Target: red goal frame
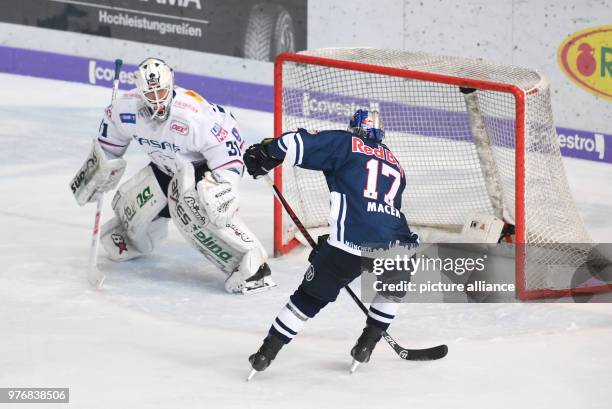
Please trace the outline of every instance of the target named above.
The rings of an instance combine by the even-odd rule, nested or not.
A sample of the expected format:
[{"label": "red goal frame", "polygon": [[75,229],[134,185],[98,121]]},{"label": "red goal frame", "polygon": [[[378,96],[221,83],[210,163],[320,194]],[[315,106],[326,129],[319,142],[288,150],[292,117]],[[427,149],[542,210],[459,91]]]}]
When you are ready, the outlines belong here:
[{"label": "red goal frame", "polygon": [[[292,53],[281,53],[276,57],[274,65],[274,134],[276,138],[282,134],[283,110],[283,66],[285,62],[301,63],[364,72],[452,85],[483,90],[502,92],[512,94],[515,99],[516,124],[515,133],[515,241],[516,249],[515,272],[516,296],[522,300],[527,300],[548,297],[564,297],[585,294],[590,294],[612,290],[612,286],[608,285],[580,288],[573,288],[557,290],[550,289],[530,290],[525,288],[525,196],[525,91],[515,85],[477,80],[405,69],[352,62]],[[298,245],[299,241],[294,238],[285,245],[282,241],[282,221],[285,216],[282,206],[278,200],[274,197],[274,256],[279,256],[288,252]],[[274,171],[274,179],[276,185],[282,193],[282,166],[277,166]]]}]

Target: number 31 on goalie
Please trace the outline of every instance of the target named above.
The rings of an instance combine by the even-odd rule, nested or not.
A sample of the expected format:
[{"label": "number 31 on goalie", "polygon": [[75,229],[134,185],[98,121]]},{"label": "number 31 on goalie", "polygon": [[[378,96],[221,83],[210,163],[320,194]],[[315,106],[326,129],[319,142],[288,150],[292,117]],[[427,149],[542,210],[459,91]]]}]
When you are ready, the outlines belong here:
[{"label": "number 31 on goalie", "polygon": [[388,191],[384,196],[384,202],[395,208],[394,201],[400,187],[401,181],[401,176],[400,172],[387,164],[383,162],[381,167],[381,163],[379,160],[372,158],[366,163],[367,173],[368,171],[366,186],[363,194],[367,199],[378,200],[378,193],[377,189],[378,187],[379,169],[382,176],[394,178]]}]

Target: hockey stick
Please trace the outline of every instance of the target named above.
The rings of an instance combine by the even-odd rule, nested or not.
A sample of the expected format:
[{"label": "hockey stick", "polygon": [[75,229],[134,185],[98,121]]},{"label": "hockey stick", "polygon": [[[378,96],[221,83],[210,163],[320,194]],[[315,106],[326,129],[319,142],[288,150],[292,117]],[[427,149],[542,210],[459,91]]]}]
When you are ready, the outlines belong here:
[{"label": "hockey stick", "polygon": [[[97,268],[98,249],[100,240],[100,222],[102,214],[102,210],[104,201],[104,193],[102,192],[97,200],[95,217],[92,235],[92,240],[90,248],[87,278],[90,283],[98,289],[102,287],[105,279],[105,274]],[[123,63],[121,59],[116,59],[115,64],[113,86],[111,101],[111,107],[114,103],[118,92],[120,70]]]},{"label": "hockey stick", "polygon": [[[418,349],[402,348],[385,330],[383,337],[401,359],[412,361],[423,361],[440,359],[446,356],[448,352],[448,347],[444,344],[422,349]],[[275,184],[271,176],[268,173],[264,178],[269,185],[273,188],[274,194],[296,226],[306,239],[312,248],[316,248],[316,243],[295,213]],[[347,284],[344,288],[353,300],[366,315],[368,315],[368,310],[350,287]]]}]

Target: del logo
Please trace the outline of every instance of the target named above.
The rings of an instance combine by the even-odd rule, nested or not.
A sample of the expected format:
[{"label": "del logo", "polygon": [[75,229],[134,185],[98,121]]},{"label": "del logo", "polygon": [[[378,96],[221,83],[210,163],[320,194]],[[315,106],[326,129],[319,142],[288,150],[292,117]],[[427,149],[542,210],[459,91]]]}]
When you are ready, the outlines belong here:
[{"label": "del logo", "polygon": [[573,82],[594,95],[612,100],[612,26],[599,26],[575,33],[568,37],[560,46],[558,52],[558,62],[564,72]]},{"label": "del logo", "polygon": [[188,125],[182,122],[174,120],[171,124],[171,130],[182,135],[186,135],[189,131],[189,129]]}]

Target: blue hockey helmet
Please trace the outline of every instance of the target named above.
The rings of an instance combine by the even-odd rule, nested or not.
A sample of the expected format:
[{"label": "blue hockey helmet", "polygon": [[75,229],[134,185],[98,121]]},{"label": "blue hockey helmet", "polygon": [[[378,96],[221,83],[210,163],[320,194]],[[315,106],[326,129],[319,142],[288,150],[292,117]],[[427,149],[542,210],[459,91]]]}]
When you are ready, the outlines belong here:
[{"label": "blue hockey helmet", "polygon": [[380,142],[384,139],[383,119],[379,112],[374,110],[370,111],[360,109],[355,112],[349,124],[349,130],[358,136],[375,140],[376,142]]}]

